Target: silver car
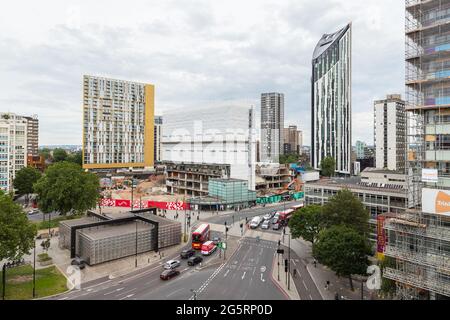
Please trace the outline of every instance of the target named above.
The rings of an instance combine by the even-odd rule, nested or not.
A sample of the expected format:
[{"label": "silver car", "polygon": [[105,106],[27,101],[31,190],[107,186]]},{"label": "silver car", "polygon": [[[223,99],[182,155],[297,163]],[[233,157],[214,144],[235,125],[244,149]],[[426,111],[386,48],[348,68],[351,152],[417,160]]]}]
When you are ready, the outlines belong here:
[{"label": "silver car", "polygon": [[166,262],[163,267],[164,267],[164,269],[168,270],[173,269],[180,266],[180,264],[181,264],[179,260],[170,260]]},{"label": "silver car", "polygon": [[269,229],[270,225],[270,220],[265,220],[262,225],[261,228],[262,229]]}]

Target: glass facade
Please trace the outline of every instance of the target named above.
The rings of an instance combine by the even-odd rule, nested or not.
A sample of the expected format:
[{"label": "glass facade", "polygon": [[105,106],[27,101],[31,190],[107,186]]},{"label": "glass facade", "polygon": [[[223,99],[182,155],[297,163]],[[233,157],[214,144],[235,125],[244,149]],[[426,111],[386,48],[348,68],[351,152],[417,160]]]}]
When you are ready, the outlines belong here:
[{"label": "glass facade", "polygon": [[351,47],[351,23],[334,34],[327,34],[322,37],[315,49],[312,64],[312,146],[311,161],[314,168],[319,171],[322,159],[329,156],[334,158],[336,162],[336,172],[347,175],[351,173]]}]

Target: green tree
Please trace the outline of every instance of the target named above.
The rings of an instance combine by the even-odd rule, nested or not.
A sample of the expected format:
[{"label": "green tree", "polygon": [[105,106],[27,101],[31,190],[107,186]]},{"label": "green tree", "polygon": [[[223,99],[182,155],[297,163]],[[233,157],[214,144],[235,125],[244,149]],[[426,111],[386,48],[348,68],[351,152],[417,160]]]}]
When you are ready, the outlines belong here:
[{"label": "green tree", "polygon": [[73,209],[78,213],[83,213],[87,210],[95,207],[99,196],[99,179],[95,174],[83,171],[79,165],[67,162],[59,162],[49,167],[44,174],[35,185],[34,189],[38,196],[38,204],[40,209],[45,213],[57,211],[64,215]]},{"label": "green tree", "polygon": [[[382,277],[381,290],[381,292],[389,296],[395,293],[396,289],[396,286],[395,281]],[[396,265],[395,260],[395,259],[386,256],[379,264],[382,274],[384,273],[385,268],[389,267],[394,269]]]},{"label": "green tree", "polygon": [[368,256],[371,252],[369,242],[360,234],[351,228],[344,226],[334,226],[321,232],[317,240],[313,245],[313,256],[322,264],[327,266],[335,272],[337,276],[348,277],[352,291],[353,289],[352,275],[366,275],[367,269],[369,263]]},{"label": "green tree", "polygon": [[82,151],[78,151],[74,153],[72,153],[67,157],[67,161],[78,164],[78,165],[82,166]]},{"label": "green tree", "polygon": [[353,195],[352,192],[347,189],[341,189],[334,197],[330,198],[327,204],[323,208],[323,221],[326,226],[329,227],[337,225],[342,225],[353,228],[355,230],[359,233],[368,236],[369,234],[369,220],[370,216],[369,213],[360,200]]},{"label": "green tree", "polygon": [[28,195],[33,193],[33,185],[38,181],[42,174],[36,169],[32,167],[24,167],[17,172],[15,178],[13,182],[14,187],[19,195],[26,195],[28,200]]},{"label": "green tree", "polygon": [[43,157],[46,160],[51,160],[52,158],[51,154],[51,150],[47,148],[42,148],[44,149],[39,150],[39,155]]},{"label": "green tree", "polygon": [[314,243],[323,227],[322,216],[322,207],[317,205],[310,205],[299,210],[295,212],[289,222],[289,227],[291,231],[293,238],[302,238],[307,241]]},{"label": "green tree", "polygon": [[37,233],[36,226],[30,222],[19,204],[14,203],[11,197],[0,190],[0,260],[10,260],[12,261],[21,259],[25,254],[29,254],[31,249],[34,247],[34,240]]},{"label": "green tree", "polygon": [[54,162],[59,162],[66,161],[68,157],[68,156],[67,152],[63,149],[59,148],[57,148],[53,150],[53,158]]},{"label": "green tree", "polygon": [[288,164],[297,163],[299,158],[300,157],[296,154],[290,154],[284,155],[284,154],[279,156],[279,160],[280,164]]},{"label": "green tree", "polygon": [[335,159],[331,157],[327,157],[323,159],[320,165],[321,169],[321,172],[322,176],[326,176],[329,177],[333,176],[334,172],[335,172],[336,164]]}]

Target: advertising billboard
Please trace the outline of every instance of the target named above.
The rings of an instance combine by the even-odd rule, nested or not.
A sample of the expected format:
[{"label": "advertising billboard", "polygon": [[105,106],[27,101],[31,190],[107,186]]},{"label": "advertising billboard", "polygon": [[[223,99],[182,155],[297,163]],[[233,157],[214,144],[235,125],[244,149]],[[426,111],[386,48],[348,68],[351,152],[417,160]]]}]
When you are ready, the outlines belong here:
[{"label": "advertising billboard", "polygon": [[422,169],[422,182],[438,183],[438,170],[436,169]]},{"label": "advertising billboard", "polygon": [[435,214],[439,214],[447,216],[450,216],[450,192],[446,190],[442,190],[425,188],[422,191],[422,211],[425,213]]},{"label": "advertising billboard", "polygon": [[378,215],[377,220],[377,252],[379,259],[383,257],[384,255],[386,243],[386,236],[384,228],[385,216],[381,215]]}]

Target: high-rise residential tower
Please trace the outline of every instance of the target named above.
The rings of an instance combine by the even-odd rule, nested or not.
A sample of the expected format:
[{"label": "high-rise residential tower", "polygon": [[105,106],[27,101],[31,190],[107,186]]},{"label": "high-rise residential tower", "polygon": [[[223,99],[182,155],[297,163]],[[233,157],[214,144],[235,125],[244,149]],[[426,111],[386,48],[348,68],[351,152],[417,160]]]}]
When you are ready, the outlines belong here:
[{"label": "high-rise residential tower", "polygon": [[302,143],[302,131],[298,130],[296,125],[292,125],[287,128],[284,128],[283,139],[284,139],[283,148],[283,154],[299,154],[301,153]]},{"label": "high-rise residential tower", "polygon": [[400,299],[439,299],[450,296],[450,75],[450,31],[449,16],[450,0],[406,0],[406,50],[405,54],[406,64],[407,157],[407,170],[413,175],[408,188],[410,196],[417,204],[415,209],[403,214],[388,214],[383,224],[386,235],[379,244],[379,250],[395,262],[383,271],[383,276],[396,282],[397,294]]},{"label": "high-rise residential tower", "polygon": [[406,123],[405,102],[401,99],[401,95],[396,94],[392,95],[387,95],[387,98],[383,100],[378,100],[374,102],[374,133],[375,155],[375,168],[392,170],[401,172],[405,172],[406,160]]},{"label": "high-rise residential tower", "polygon": [[279,163],[279,155],[283,153],[283,141],[284,121],[284,94],[280,93],[263,93],[261,96],[261,143],[260,147],[261,157],[261,162],[275,163]]},{"label": "high-rise residential tower", "polygon": [[88,169],[142,168],[154,166],[154,85],[90,76],[84,76],[83,83],[83,168]]},{"label": "high-rise residential tower", "polygon": [[319,170],[322,160],[327,157],[334,157],[336,164],[336,173],[347,175],[351,174],[352,126],[351,80],[352,62],[351,52],[352,48],[352,27],[351,23],[333,34],[326,34],[322,36],[313,53],[312,66],[312,107],[311,162],[314,169]]},{"label": "high-rise residential tower", "polygon": [[39,146],[39,120],[37,115],[34,115],[30,117],[24,117],[27,121],[27,152],[28,156],[32,156],[35,157],[39,156],[38,148]]},{"label": "high-rise residential tower", "polygon": [[28,145],[27,134],[27,121],[26,117],[21,116],[11,113],[0,113],[0,190],[8,192],[13,189],[13,181],[17,171],[27,166],[27,149]]}]

